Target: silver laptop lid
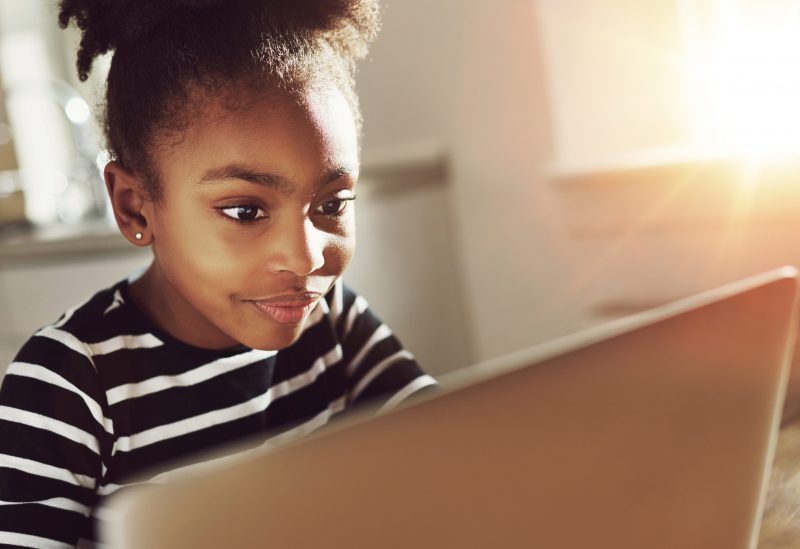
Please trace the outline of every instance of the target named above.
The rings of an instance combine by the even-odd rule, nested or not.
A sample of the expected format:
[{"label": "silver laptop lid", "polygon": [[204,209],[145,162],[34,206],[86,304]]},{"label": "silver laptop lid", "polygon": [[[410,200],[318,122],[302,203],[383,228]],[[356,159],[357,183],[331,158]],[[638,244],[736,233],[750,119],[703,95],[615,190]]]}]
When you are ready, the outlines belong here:
[{"label": "silver laptop lid", "polygon": [[203,474],[127,496],[111,506],[123,518],[105,533],[115,547],[181,548],[230,547],[483,547],[754,548],[785,387],[794,325],[796,271],[786,268],[708,292],[622,321],[467,369],[444,381],[446,388],[440,395],[373,419],[360,417],[327,432]]}]

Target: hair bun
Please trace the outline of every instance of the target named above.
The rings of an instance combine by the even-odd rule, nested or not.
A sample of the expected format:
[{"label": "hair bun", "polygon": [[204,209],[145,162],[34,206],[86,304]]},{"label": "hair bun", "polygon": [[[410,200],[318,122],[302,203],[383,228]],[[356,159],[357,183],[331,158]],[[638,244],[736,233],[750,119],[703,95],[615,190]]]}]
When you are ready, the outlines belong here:
[{"label": "hair bun", "polygon": [[192,13],[221,7],[231,1],[227,0],[60,0],[58,21],[61,28],[66,28],[72,19],[83,34],[78,55],[78,73],[81,80],[86,80],[94,58],[116,48],[122,43],[136,42],[180,12],[182,17]]},{"label": "hair bun", "polygon": [[83,33],[77,61],[79,78],[86,80],[95,57],[118,48],[121,44],[134,44],[162,26],[191,32],[192,21],[211,20],[214,25],[218,22],[234,20],[247,25],[262,24],[267,28],[290,33],[322,35],[337,50],[352,57],[359,57],[366,52],[366,46],[374,37],[379,27],[379,8],[377,0],[60,0],[59,24],[63,29],[73,20]]}]

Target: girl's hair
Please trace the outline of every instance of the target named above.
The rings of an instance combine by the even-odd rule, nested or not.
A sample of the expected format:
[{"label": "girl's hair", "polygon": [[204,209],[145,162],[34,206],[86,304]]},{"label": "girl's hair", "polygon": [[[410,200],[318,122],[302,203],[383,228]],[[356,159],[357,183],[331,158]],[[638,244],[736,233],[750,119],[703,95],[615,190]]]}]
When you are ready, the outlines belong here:
[{"label": "girl's hair", "polygon": [[153,148],[179,135],[195,116],[200,116],[204,97],[221,97],[229,108],[235,108],[240,89],[255,92],[265,87],[293,92],[310,85],[336,85],[349,101],[360,128],[360,116],[354,85],[355,61],[363,57],[379,26],[378,0],[60,0],[59,24],[64,29],[72,19],[83,32],[76,63],[79,79],[86,80],[96,56],[114,51],[108,76],[102,120],[111,157],[141,178],[149,195],[156,200],[160,198],[159,176],[153,160]]}]

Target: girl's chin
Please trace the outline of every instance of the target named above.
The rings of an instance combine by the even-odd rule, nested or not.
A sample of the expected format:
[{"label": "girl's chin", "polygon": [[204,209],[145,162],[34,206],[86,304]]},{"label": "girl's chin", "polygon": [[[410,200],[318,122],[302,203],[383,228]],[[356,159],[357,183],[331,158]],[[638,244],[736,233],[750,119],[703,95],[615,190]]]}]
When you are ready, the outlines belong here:
[{"label": "girl's chin", "polygon": [[278,351],[290,346],[298,340],[302,330],[302,324],[289,328],[285,328],[277,330],[270,330],[270,334],[261,333],[246,337],[241,338],[240,342],[247,347],[254,349]]}]

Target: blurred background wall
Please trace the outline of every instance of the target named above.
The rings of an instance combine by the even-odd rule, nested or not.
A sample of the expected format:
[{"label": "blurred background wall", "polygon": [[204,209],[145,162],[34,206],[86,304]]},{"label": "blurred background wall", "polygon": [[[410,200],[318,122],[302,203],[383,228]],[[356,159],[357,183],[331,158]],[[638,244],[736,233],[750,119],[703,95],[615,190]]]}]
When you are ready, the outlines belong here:
[{"label": "blurred background wall", "polygon": [[[432,373],[441,373],[514,350],[785,263],[800,263],[795,246],[800,228],[796,154],[798,109],[789,101],[800,92],[794,58],[798,9],[790,0],[404,0],[385,4],[383,31],[359,74],[359,88],[366,125],[358,209],[359,249],[346,281],[362,292]],[[22,50],[39,59],[40,71],[71,86],[92,105],[102,85],[102,61],[91,82],[78,85],[71,73],[75,34],[58,32],[47,0],[0,0],[0,71],[17,165],[4,167],[8,189],[24,186],[29,205],[41,201],[37,230],[0,229],[0,354],[4,364],[30,332],[89,294],[147,263],[148,258],[108,231],[106,222],[59,211],[66,198],[87,212],[93,207],[84,185],[71,185],[77,157],[89,157],[74,140],[91,141],[92,121],[77,123],[60,102],[40,96],[34,124],[8,93]],[[44,133],[57,152],[45,155],[28,153]]]}]

